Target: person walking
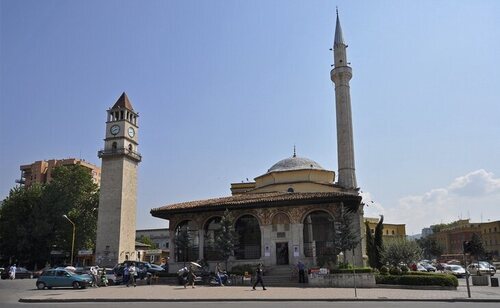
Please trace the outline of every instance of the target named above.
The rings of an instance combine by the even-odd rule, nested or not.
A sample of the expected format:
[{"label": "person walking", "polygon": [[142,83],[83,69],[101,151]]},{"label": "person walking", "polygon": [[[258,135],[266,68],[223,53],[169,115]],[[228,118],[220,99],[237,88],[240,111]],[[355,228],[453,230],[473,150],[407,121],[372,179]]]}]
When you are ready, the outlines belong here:
[{"label": "person walking", "polygon": [[127,287],[130,285],[128,284],[133,284],[134,287],[136,287],[136,282],[137,270],[134,262],[132,262],[129,268],[130,279],[129,280],[127,283]]},{"label": "person walking", "polygon": [[188,276],[186,282],[185,280],[184,288],[186,288],[189,283],[191,284],[192,288],[195,288],[195,277],[196,279],[195,270],[195,265],[191,264],[190,265],[188,269]]},{"label": "person walking", "polygon": [[90,273],[93,279],[94,288],[99,286],[99,282],[98,273],[97,267],[93,266],[90,269]]},{"label": "person walking", "polygon": [[129,267],[128,263],[125,263],[125,266],[123,272],[123,284],[128,284],[130,277]]},{"label": "person walking", "polygon": [[16,268],[17,270],[16,264],[13,264],[9,269],[9,276],[11,280],[14,280],[16,275]]},{"label": "person walking", "polygon": [[305,283],[305,265],[299,260],[297,265],[299,277],[299,283]]},{"label": "person walking", "polygon": [[263,279],[262,278],[263,274],[263,270],[262,268],[263,266],[261,262],[256,269],[256,280],[253,286],[252,290],[256,290],[256,288],[255,288],[260,281],[261,287],[262,285],[263,290],[267,290],[264,285]]},{"label": "person walking", "polygon": [[217,278],[220,286],[224,286],[222,279],[223,279],[222,276],[224,273],[220,264],[221,263],[217,263],[216,265],[215,272]]}]

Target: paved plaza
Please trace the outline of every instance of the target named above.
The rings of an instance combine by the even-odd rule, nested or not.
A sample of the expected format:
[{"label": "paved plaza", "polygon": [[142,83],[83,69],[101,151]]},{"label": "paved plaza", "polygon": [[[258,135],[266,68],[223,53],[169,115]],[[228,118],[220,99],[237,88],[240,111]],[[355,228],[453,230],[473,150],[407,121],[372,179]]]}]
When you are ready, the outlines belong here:
[{"label": "paved plaza", "polygon": [[[304,300],[333,301],[372,300],[402,300],[407,301],[411,300],[436,301],[468,301],[466,288],[460,285],[457,290],[424,290],[379,288],[363,289],[357,289],[357,299],[354,293],[354,289],[348,288],[298,288],[270,287],[265,291],[260,288],[254,291],[249,287],[220,287],[198,286],[194,288],[185,288],[181,286],[157,285],[141,285],[135,288],[123,286],[116,286],[78,290],[66,289],[38,290],[23,294],[21,301],[26,302],[76,302],[141,301],[277,301],[297,301]],[[484,287],[472,287],[472,300],[477,301],[495,301],[500,302],[500,288]]]}]

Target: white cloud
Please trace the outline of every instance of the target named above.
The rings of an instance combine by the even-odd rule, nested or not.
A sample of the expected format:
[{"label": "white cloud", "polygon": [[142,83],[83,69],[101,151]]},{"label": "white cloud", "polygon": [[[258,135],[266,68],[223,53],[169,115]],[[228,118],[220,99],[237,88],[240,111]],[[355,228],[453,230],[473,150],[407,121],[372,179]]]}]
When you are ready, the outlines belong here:
[{"label": "white cloud", "polygon": [[407,234],[420,233],[421,229],[432,224],[450,222],[460,218],[470,218],[474,221],[500,220],[500,178],[496,178],[493,173],[480,169],[454,179],[449,185],[443,188],[436,188],[422,194],[406,196],[399,199],[395,205],[382,205],[376,202],[371,202],[375,198],[368,192],[362,192],[363,202],[369,206],[365,208],[365,216],[375,217],[381,214],[385,215],[385,221],[393,223],[405,223],[407,228]]},{"label": "white cloud", "polygon": [[494,178],[494,174],[490,172],[485,171],[484,169],[480,169],[472,172],[464,176],[456,178],[451,184],[448,188],[450,192],[458,195],[469,196],[479,196],[487,194],[491,194],[500,193],[500,179]]}]

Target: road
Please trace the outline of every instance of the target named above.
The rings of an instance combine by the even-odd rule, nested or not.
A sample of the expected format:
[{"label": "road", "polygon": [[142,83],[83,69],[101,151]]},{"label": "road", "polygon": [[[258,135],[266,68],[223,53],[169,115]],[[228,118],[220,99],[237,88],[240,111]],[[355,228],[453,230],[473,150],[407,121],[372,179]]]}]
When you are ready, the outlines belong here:
[{"label": "road", "polygon": [[[430,308],[464,308],[473,305],[477,308],[483,308],[498,307],[498,303],[464,303],[456,302],[450,303],[444,302],[316,302],[312,301],[304,302],[213,302],[179,302],[139,303],[135,302],[125,303],[108,303],[102,302],[94,304],[90,303],[19,303],[18,299],[36,292],[35,287],[35,279],[25,279],[21,280],[0,280],[0,306],[3,308],[18,307],[50,307],[54,308],[65,307],[87,307],[98,305],[98,307],[121,308],[136,307],[140,305],[143,308],[149,307],[190,308],[232,308],[236,306],[239,308],[249,308],[258,306],[260,308],[302,308],[307,305],[308,308],[320,308],[324,307],[347,308],[365,307],[376,308],[394,308],[398,307],[411,308],[417,307]],[[66,290],[58,288],[58,292],[65,292]]]}]

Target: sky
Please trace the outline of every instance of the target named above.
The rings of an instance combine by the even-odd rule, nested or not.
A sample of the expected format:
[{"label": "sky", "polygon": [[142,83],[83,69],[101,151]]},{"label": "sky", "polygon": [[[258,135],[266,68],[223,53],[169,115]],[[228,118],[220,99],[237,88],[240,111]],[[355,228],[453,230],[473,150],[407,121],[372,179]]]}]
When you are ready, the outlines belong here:
[{"label": "sky", "polygon": [[6,197],[20,175],[19,166],[43,159],[78,157],[100,166],[97,151],[104,146],[106,111],[125,90],[139,116],[139,150],[144,158],[139,167],[138,184],[137,229],[167,227],[167,221],[151,217],[150,209],[173,203],[230,195],[230,183],[250,180],[265,173],[276,161],[292,156],[295,144],[298,156],[311,158],[326,169],[337,171],[334,89],[330,77],[336,5],[339,13],[353,74],[351,92],[357,179],[366,205],[365,216],[376,217],[382,213],[388,223],[406,223],[408,234],[417,234],[425,226],[467,218],[476,221],[500,220],[500,73],[500,1],[253,1],[26,1],[0,0],[0,199]]}]

